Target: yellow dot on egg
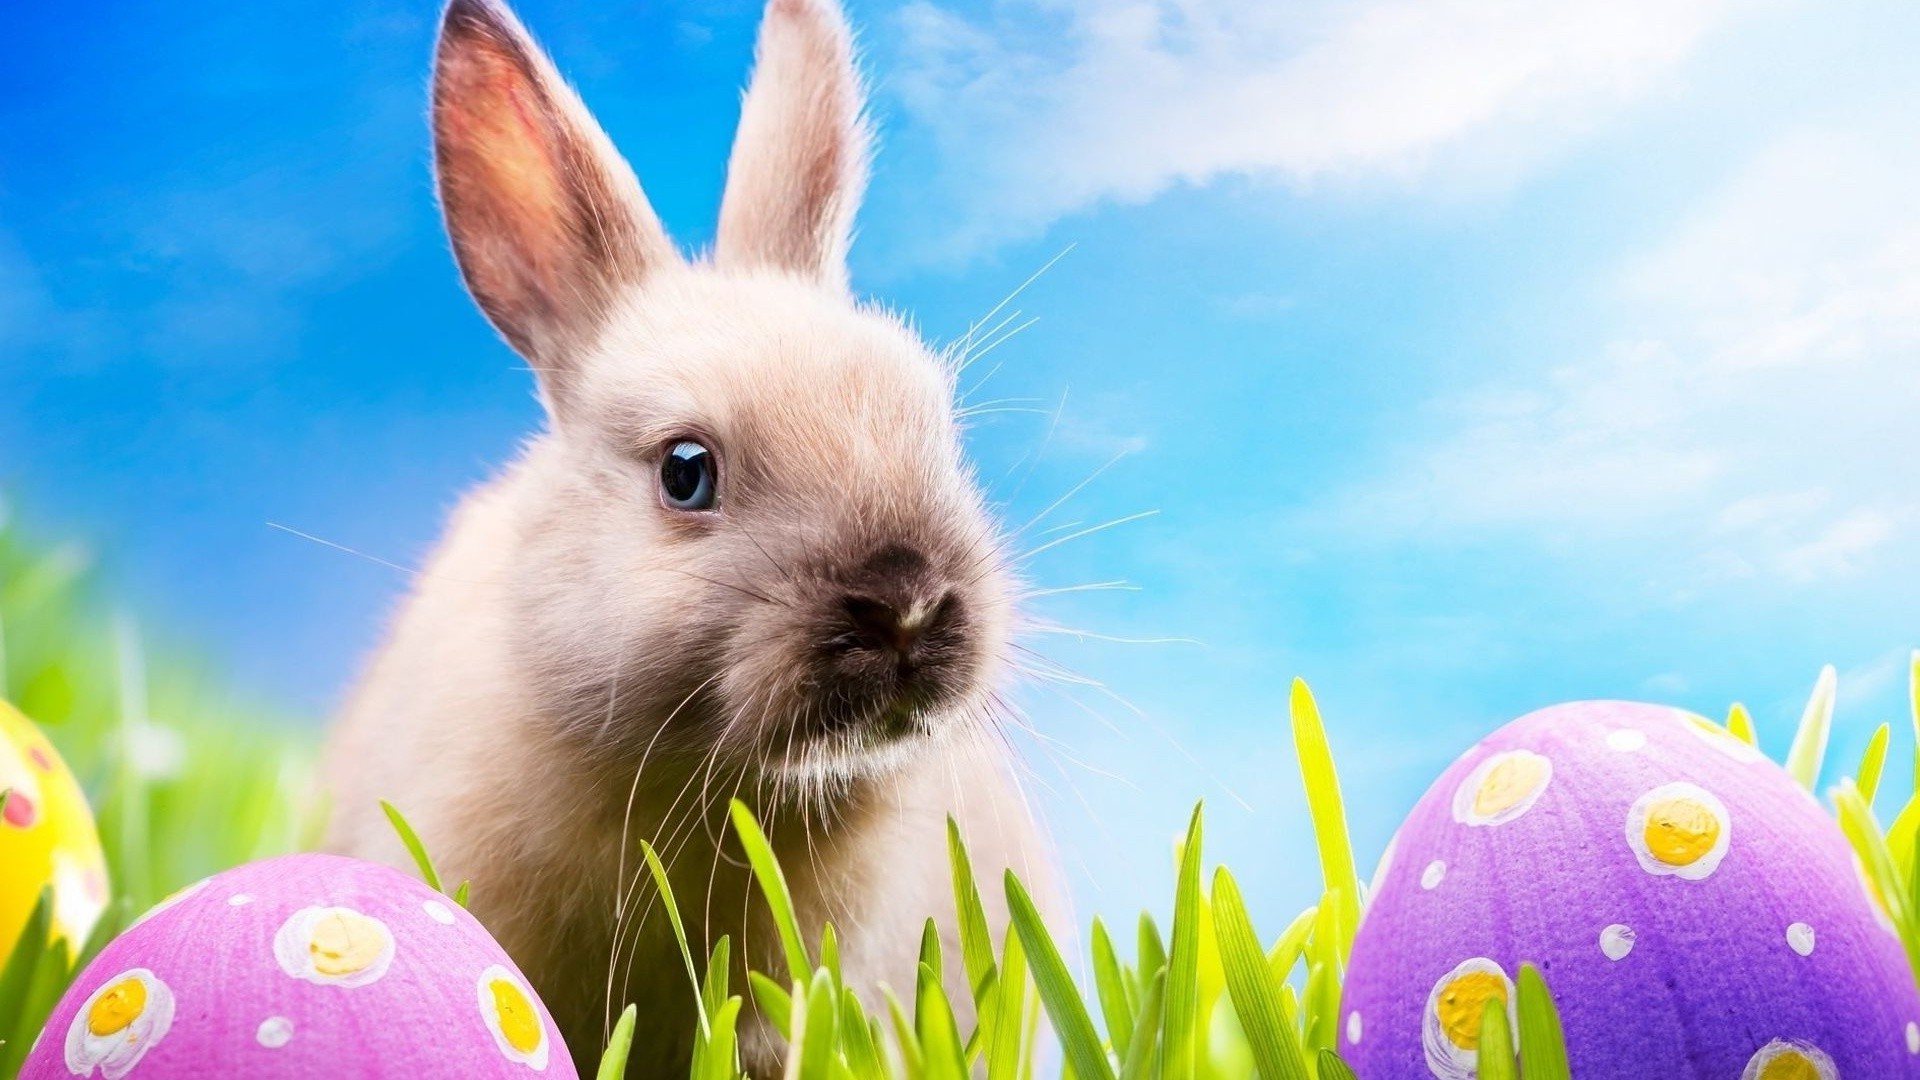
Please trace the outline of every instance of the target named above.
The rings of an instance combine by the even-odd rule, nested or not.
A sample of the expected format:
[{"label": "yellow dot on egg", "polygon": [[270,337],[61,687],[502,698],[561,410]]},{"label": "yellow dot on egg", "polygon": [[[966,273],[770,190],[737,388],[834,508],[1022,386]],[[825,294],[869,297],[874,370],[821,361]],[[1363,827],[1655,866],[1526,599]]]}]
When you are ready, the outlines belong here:
[{"label": "yellow dot on egg", "polygon": [[365,916],[350,912],[335,910],[324,915],[313,924],[309,945],[314,970],[322,975],[335,977],[353,974],[369,967],[378,959],[385,945],[385,937],[378,926]]},{"label": "yellow dot on egg", "polygon": [[495,978],[489,984],[493,997],[493,1004],[500,1023],[500,1032],[510,1046],[522,1054],[529,1054],[539,1046],[543,1036],[543,1027],[536,1009],[526,993],[510,979]]},{"label": "yellow dot on egg", "polygon": [[1437,997],[1435,1008],[1448,1041],[1463,1050],[1474,1051],[1478,1048],[1482,1019],[1489,1001],[1498,1000],[1504,1004],[1507,998],[1506,983],[1497,973],[1472,971],[1461,975],[1448,982]]},{"label": "yellow dot on egg", "polygon": [[1484,817],[1491,817],[1509,810],[1535,793],[1548,779],[1548,767],[1545,759],[1531,754],[1517,754],[1502,759],[1491,768],[1482,779],[1475,793],[1473,807],[1475,814]]},{"label": "yellow dot on egg", "polygon": [[1821,1080],[1820,1072],[1813,1061],[1804,1054],[1795,1050],[1788,1050],[1773,1058],[1764,1065],[1757,1080]]},{"label": "yellow dot on egg", "polygon": [[139,978],[125,978],[110,987],[96,999],[88,1011],[87,1028],[95,1036],[113,1035],[125,1029],[144,1012],[147,1000],[147,988]]},{"label": "yellow dot on egg", "polygon": [[1660,862],[1674,866],[1690,866],[1713,850],[1719,838],[1722,826],[1713,810],[1698,800],[1683,795],[1655,801],[1648,807],[1644,835],[1647,851]]}]

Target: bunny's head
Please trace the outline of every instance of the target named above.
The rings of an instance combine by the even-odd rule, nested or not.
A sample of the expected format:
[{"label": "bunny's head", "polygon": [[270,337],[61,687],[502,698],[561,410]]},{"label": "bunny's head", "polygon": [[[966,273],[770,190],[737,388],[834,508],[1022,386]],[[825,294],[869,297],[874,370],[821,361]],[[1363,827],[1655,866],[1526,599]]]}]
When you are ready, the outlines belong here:
[{"label": "bunny's head", "polygon": [[983,716],[1008,634],[1011,590],[998,536],[960,449],[951,368],[896,318],[853,300],[845,254],[867,167],[868,137],[848,31],[832,0],[770,0],[731,161],[714,252],[690,262],[669,241],[630,168],[508,10],[488,0],[452,0],[440,34],[433,86],[434,154],[447,227],[465,283],[494,326],[536,371],[549,423],[497,499],[512,506],[502,633],[550,722],[604,759],[679,754],[799,782],[841,780],[874,773]]}]

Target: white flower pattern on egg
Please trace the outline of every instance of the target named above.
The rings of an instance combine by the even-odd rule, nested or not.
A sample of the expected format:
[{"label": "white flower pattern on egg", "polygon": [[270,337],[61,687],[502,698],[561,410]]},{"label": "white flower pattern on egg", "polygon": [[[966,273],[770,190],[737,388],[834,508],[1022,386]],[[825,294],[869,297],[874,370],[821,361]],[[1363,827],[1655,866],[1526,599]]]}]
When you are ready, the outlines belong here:
[{"label": "white flower pattern on egg", "polygon": [[256,1034],[256,1040],[261,1046],[271,1049],[283,1048],[291,1039],[294,1033],[293,1023],[287,1018],[280,1016],[270,1016],[259,1025]]},{"label": "white flower pattern on egg", "polygon": [[1637,729],[1629,728],[1621,728],[1607,733],[1606,742],[1609,748],[1615,751],[1625,753],[1635,752],[1645,747],[1647,740],[1645,733]]},{"label": "white flower pattern on egg", "polygon": [[1801,956],[1810,956],[1815,949],[1816,937],[1814,927],[1804,922],[1795,922],[1787,928],[1785,936],[1787,942],[1794,952]]},{"label": "white flower pattern on egg", "polygon": [[501,1053],[510,1060],[527,1066],[536,1071],[545,1071],[548,1062],[549,1048],[543,1019],[531,993],[516,975],[503,966],[491,965],[482,972],[477,982],[477,995],[480,1012]]},{"label": "white flower pattern on egg", "polygon": [[1816,1047],[1806,1042],[1775,1039],[1756,1051],[1741,1074],[1741,1080],[1838,1080],[1838,1071],[1831,1057]]},{"label": "white flower pattern on egg", "polygon": [[1528,750],[1507,750],[1490,756],[1472,770],[1456,790],[1452,806],[1455,821],[1471,826],[1496,826],[1515,820],[1530,809],[1548,787],[1553,772],[1549,758]]},{"label": "white flower pattern on egg", "polygon": [[1422,1018],[1422,1042],[1427,1065],[1437,1080],[1474,1080],[1478,1075],[1478,1054],[1481,1023],[1488,1003],[1497,1000],[1503,1003],[1509,1015],[1509,1030],[1517,1032],[1514,986],[1499,964],[1483,956],[1462,961],[1433,985]]},{"label": "white flower pattern on egg", "polygon": [[373,983],[385,974],[394,956],[394,936],[383,922],[347,907],[307,907],[296,912],[281,927],[274,937],[274,954],[284,972],[291,977],[325,985],[356,987]]},{"label": "white flower pattern on egg", "polygon": [[1650,874],[1692,880],[1704,880],[1716,870],[1729,849],[1733,824],[1724,804],[1714,795],[1691,783],[1677,782],[1660,786],[1641,795],[1630,807],[1625,824],[1626,841],[1642,868]]},{"label": "white flower pattern on egg", "polygon": [[1609,960],[1616,961],[1622,960],[1632,952],[1637,938],[1636,932],[1630,926],[1615,923],[1604,928],[1599,938],[1599,946],[1602,952]]},{"label": "white flower pattern on egg", "polygon": [[98,1072],[106,1080],[121,1080],[167,1033],[174,1017],[175,1003],[172,990],[149,969],[136,968],[115,975],[95,990],[84,1002],[69,1025],[64,1057],[68,1072],[85,1078]]}]

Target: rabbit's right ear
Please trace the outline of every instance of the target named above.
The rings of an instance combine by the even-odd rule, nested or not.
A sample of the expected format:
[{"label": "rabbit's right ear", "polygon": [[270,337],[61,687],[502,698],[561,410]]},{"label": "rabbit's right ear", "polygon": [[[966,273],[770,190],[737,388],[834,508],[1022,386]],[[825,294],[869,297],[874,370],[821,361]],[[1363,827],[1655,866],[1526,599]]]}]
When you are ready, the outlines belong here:
[{"label": "rabbit's right ear", "polygon": [[448,231],[462,275],[480,307],[507,341],[534,365],[550,398],[564,398],[574,360],[605,319],[617,287],[679,258],[625,161],[509,10],[493,0],[451,0],[443,18],[433,74],[432,115],[438,188]]}]

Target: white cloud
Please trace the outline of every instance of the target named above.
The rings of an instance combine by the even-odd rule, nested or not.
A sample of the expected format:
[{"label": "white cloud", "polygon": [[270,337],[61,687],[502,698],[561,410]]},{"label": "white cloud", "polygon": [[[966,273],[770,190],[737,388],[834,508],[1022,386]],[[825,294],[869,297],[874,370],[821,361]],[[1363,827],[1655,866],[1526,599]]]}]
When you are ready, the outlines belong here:
[{"label": "white cloud", "polygon": [[899,16],[903,54],[889,80],[910,116],[939,142],[948,195],[961,203],[957,252],[1019,236],[1102,200],[1143,201],[1176,185],[1238,175],[1308,183],[1326,177],[1413,178],[1452,154],[1468,169],[1508,166],[1588,124],[1607,108],[1649,93],[1725,12],[1724,0],[1391,0],[1361,4],[1259,0],[1022,0],[998,6],[989,25],[967,21],[930,0],[915,0]]},{"label": "white cloud", "polygon": [[1780,138],[1666,244],[1625,269],[1619,289],[1634,332],[1540,378],[1510,378],[1434,404],[1442,434],[1404,457],[1390,474],[1351,497],[1344,514],[1377,527],[1480,531],[1519,527],[1614,544],[1677,578],[1776,578],[1805,583],[1855,575],[1906,550],[1920,500],[1920,215],[1910,203],[1911,177],[1920,173],[1920,140],[1818,131]]}]

